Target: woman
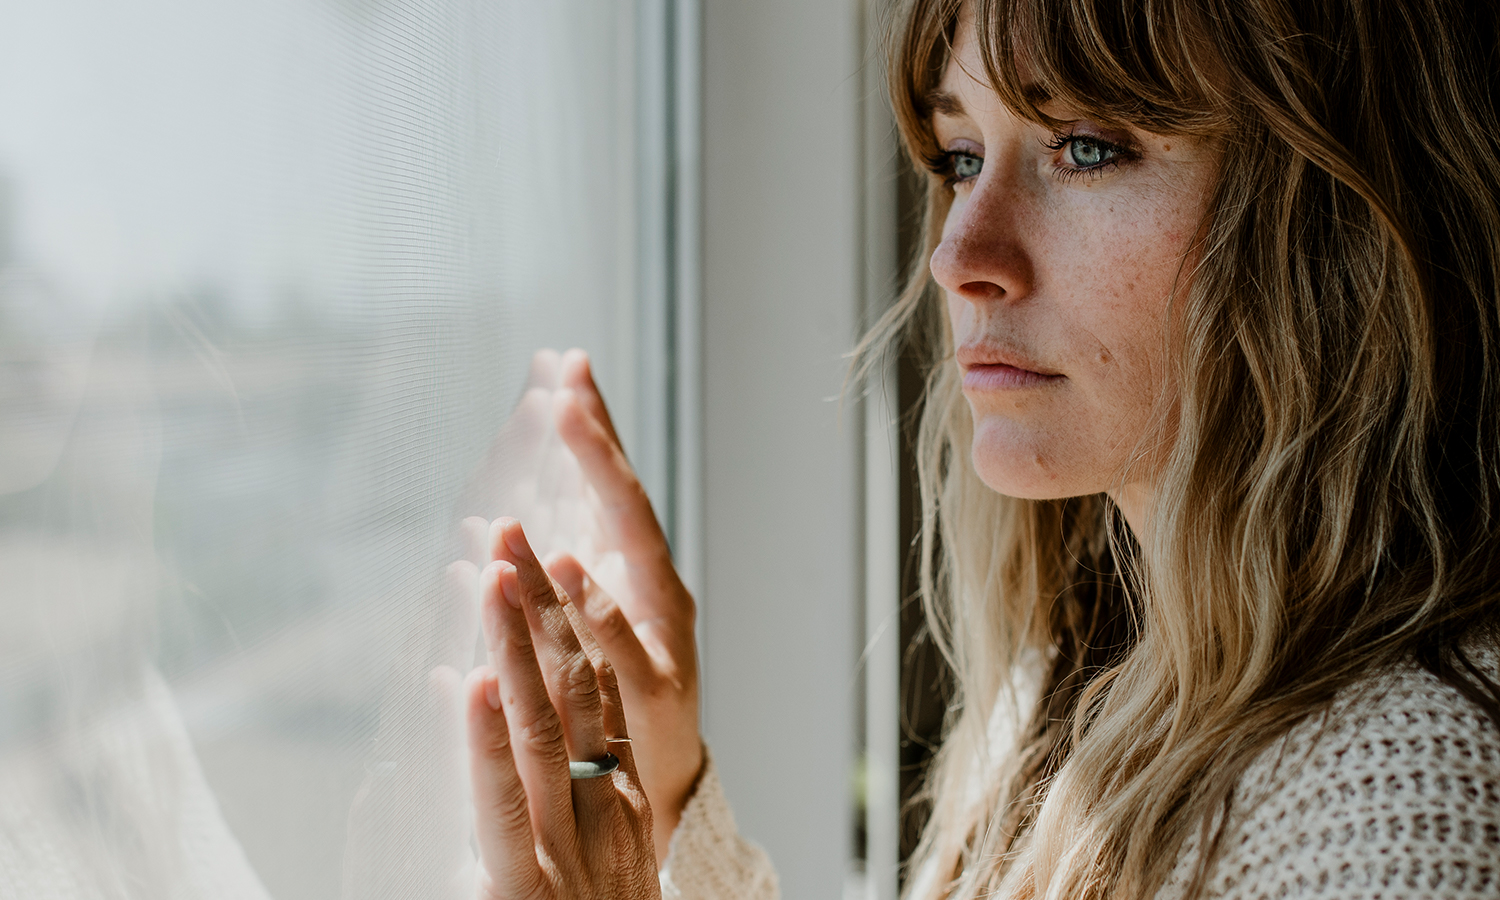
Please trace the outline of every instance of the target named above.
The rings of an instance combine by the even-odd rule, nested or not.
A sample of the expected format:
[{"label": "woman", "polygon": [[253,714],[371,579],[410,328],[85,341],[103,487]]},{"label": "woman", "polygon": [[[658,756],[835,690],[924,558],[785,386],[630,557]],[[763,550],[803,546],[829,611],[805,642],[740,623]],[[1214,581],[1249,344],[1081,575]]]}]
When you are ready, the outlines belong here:
[{"label": "woman", "polygon": [[[865,358],[906,339],[932,351],[921,429],[923,603],[960,682],[961,702],[928,783],[935,807],[914,863],[911,897],[1493,896],[1500,891],[1500,601],[1500,129],[1494,13],[1436,0],[907,0],[892,39],[892,97],[910,156],[928,169],[928,266],[864,345]],[[496,523],[483,584],[493,668],[472,674],[468,690],[484,896],[651,897],[660,882],[668,896],[770,897],[775,879],[758,853],[737,838],[696,736],[692,610],[580,356],[573,355],[557,403],[558,425],[601,495],[625,576],[598,586],[569,558],[552,564],[562,603],[513,520]],[[570,780],[565,762],[607,760],[621,758],[620,775]]]}]

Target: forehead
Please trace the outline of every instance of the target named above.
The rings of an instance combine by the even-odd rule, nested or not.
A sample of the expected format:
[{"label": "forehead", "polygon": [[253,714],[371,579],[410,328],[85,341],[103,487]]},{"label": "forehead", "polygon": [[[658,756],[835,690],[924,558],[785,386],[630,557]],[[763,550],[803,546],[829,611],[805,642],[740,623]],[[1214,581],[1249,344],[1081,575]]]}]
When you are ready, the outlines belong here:
[{"label": "forehead", "polygon": [[938,86],[939,92],[954,95],[965,89],[971,90],[976,87],[987,87],[984,77],[984,65],[975,27],[975,20],[971,4],[964,4],[955,27],[951,52]]},{"label": "forehead", "polygon": [[[987,74],[971,6],[966,3],[955,27],[952,49],[937,88],[928,97],[928,106],[936,118],[1005,113],[1030,118],[1029,111],[1011,109],[994,89]],[[1021,95],[1036,110],[1049,103],[1049,93],[1033,81],[1024,58],[1017,58],[1015,66],[1021,82]]]},{"label": "forehead", "polygon": [[[1154,133],[1220,138],[1236,129],[1240,112],[1225,99],[1232,94],[1224,59],[1192,29],[1166,27],[1179,22],[1177,11],[1158,27],[1142,23],[1131,0],[1116,8],[1107,0],[1091,4],[1049,4],[1042,0],[1012,0],[991,20],[979,20],[973,1],[960,5],[942,73],[932,92],[959,96],[970,106],[980,97],[997,97],[1016,117],[1054,129],[1071,120],[1086,118],[1121,128],[1140,129]],[[1103,11],[1101,21],[1082,7]],[[944,112],[937,104],[927,106],[934,115]]]}]

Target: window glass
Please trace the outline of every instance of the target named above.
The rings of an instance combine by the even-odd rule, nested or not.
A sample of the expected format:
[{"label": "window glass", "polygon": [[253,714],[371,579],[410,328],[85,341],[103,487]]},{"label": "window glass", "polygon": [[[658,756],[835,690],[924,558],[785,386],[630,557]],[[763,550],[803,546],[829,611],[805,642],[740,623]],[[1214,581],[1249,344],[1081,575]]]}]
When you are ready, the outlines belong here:
[{"label": "window glass", "polygon": [[628,446],[661,447],[639,411],[666,406],[635,375],[648,348],[638,280],[635,7],[606,0],[261,0],[241,4],[192,0],[6,2],[0,38],[0,677],[0,895],[103,897],[405,897],[462,895],[469,829],[446,666],[462,670],[475,659],[471,598],[444,578],[448,563],[467,552],[457,523],[465,514],[495,515],[568,473],[538,468],[547,436],[504,431],[536,346],[588,346]]}]

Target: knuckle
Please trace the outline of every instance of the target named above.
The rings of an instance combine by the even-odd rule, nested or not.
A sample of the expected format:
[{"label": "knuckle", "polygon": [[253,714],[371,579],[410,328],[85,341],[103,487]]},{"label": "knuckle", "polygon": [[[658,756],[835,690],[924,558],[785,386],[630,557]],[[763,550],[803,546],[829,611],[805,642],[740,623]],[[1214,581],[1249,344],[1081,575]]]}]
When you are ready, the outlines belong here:
[{"label": "knuckle", "polygon": [[613,606],[602,612],[598,620],[598,624],[594,630],[599,637],[608,641],[615,641],[632,630],[622,610],[617,606]]},{"label": "knuckle", "polygon": [[618,676],[612,664],[601,655],[594,662],[596,677],[600,690],[609,693],[617,693],[619,688]]},{"label": "knuckle", "polygon": [[502,726],[489,729],[483,744],[483,751],[487,757],[494,758],[502,757],[508,754],[510,750],[511,742],[508,729]]},{"label": "knuckle", "polygon": [[610,665],[607,655],[601,646],[595,642],[591,642],[583,648],[596,672],[602,675],[603,669]]},{"label": "knuckle", "polygon": [[520,570],[522,574],[520,582],[527,601],[531,605],[535,607],[543,606],[556,601],[552,580],[537,566],[523,566]]},{"label": "knuckle", "polygon": [[581,651],[570,654],[560,670],[560,687],[563,694],[575,699],[585,699],[598,694],[598,680],[593,663],[585,653]]},{"label": "knuckle", "polygon": [[562,721],[555,711],[548,707],[531,721],[524,724],[519,728],[518,739],[526,747],[533,750],[548,750],[562,743],[563,737]]},{"label": "knuckle", "polygon": [[530,814],[527,798],[521,791],[503,792],[489,803],[489,813],[493,821],[504,830],[513,834],[530,828]]}]

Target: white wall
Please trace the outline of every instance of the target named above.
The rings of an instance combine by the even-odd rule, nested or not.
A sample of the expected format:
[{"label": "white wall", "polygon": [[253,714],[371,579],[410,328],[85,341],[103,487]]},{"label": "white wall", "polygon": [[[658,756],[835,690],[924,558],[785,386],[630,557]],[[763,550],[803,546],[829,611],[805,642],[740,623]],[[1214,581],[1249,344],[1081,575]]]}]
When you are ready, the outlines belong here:
[{"label": "white wall", "polygon": [[862,427],[851,409],[840,423],[839,393],[861,306],[860,20],[856,0],[703,0],[703,390],[705,585],[702,593],[705,729],[742,830],[772,854],[787,900],[839,897],[851,830],[849,773],[856,740],[854,713],[862,533],[858,505]]}]

